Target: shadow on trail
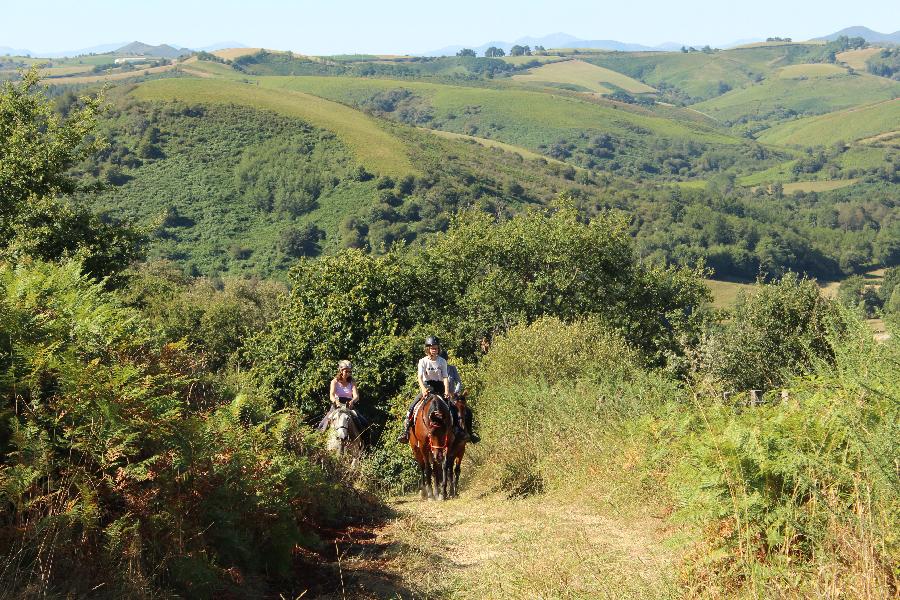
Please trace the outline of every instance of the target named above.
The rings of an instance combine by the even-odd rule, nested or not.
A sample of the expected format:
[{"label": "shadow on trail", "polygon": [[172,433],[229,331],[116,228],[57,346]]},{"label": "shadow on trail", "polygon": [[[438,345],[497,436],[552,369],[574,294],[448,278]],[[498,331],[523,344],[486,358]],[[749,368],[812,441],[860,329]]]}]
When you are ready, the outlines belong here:
[{"label": "shadow on trail", "polygon": [[386,567],[388,562],[399,555],[412,551],[408,545],[378,537],[379,530],[391,520],[399,516],[398,512],[389,507],[383,507],[375,514],[353,519],[351,523],[333,528],[319,528],[317,532],[322,542],[317,550],[295,548],[294,575],[291,589],[282,591],[280,597],[287,600],[315,598],[324,599],[362,598],[366,599],[397,598],[402,599],[418,597],[416,592],[404,584],[400,576]]}]

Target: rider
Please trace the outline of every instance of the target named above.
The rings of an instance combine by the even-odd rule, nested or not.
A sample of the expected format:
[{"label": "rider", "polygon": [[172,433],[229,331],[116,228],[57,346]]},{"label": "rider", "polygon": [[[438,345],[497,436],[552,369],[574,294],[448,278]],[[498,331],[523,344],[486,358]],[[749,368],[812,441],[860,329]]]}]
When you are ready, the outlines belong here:
[{"label": "rider", "polygon": [[352,374],[352,363],[348,360],[341,360],[338,364],[338,371],[335,377],[330,382],[329,396],[331,403],[331,407],[320,425],[320,429],[325,429],[333,412],[341,406],[345,406],[350,409],[360,430],[366,429],[368,421],[355,409],[359,396],[356,384]]},{"label": "rider", "polygon": [[[427,337],[424,342],[425,356],[419,360],[417,368],[417,376],[420,388],[420,392],[410,406],[404,420],[405,427],[396,440],[403,442],[409,442],[409,430],[412,425],[413,410],[420,399],[430,392],[446,398],[451,396],[447,361],[439,355],[440,351],[440,340],[434,335]],[[454,419],[458,430],[457,435],[468,438],[467,434],[458,427],[458,420]],[[451,406],[451,411],[455,416],[455,411]]]},{"label": "rider", "polygon": [[[448,363],[448,378],[452,394],[457,397],[463,394],[464,389],[459,372],[456,366]],[[470,406],[466,405],[466,410],[463,419],[464,429],[468,436],[471,443],[478,443],[481,439],[473,430],[473,414]],[[446,361],[448,359],[448,355],[446,351],[442,349],[438,355]],[[451,403],[452,410],[456,410],[455,403]],[[455,415],[456,420],[459,421],[459,417]]]}]

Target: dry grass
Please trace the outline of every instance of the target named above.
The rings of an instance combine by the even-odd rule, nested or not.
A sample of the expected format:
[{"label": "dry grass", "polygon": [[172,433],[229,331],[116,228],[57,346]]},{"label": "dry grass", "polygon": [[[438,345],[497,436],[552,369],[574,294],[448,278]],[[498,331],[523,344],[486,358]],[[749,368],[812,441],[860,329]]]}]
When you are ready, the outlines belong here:
[{"label": "dry grass", "polygon": [[514,75],[512,79],[523,83],[546,84],[565,84],[578,86],[599,94],[609,94],[613,91],[606,84],[610,84],[631,93],[654,93],[655,89],[641,82],[617,72],[579,60],[567,60],[560,62],[554,62],[532,69],[528,74]]},{"label": "dry grass", "polygon": [[226,49],[223,49],[212,52],[212,54],[226,60],[233,60],[242,56],[254,54],[264,49],[262,48],[230,48]]},{"label": "dry grass", "polygon": [[676,596],[674,585],[674,553],[662,542],[667,535],[662,518],[646,515],[634,520],[603,515],[594,506],[560,496],[537,497],[521,500],[509,500],[502,496],[478,490],[464,490],[460,498],[441,503],[421,501],[416,497],[397,499],[394,504],[401,516],[380,532],[380,537],[396,548],[406,548],[382,566],[405,580],[406,585],[426,597],[463,598],[671,598]]},{"label": "dry grass", "polygon": [[836,60],[845,64],[854,69],[863,71],[866,70],[866,66],[865,61],[871,56],[880,52],[882,48],[865,48],[863,49],[849,50],[836,55]]}]

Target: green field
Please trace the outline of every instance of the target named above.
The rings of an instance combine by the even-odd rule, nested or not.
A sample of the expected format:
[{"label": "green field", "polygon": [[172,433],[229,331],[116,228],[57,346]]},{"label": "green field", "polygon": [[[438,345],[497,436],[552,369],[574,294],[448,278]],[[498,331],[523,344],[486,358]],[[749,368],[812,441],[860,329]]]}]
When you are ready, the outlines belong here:
[{"label": "green field", "polygon": [[859,180],[855,179],[841,179],[837,180],[827,180],[805,181],[785,183],[783,187],[784,193],[805,192],[824,192],[844,188],[855,184]]},{"label": "green field", "polygon": [[566,59],[564,57],[553,55],[533,55],[531,56],[507,56],[501,57],[501,60],[510,64],[517,65],[523,65],[536,62],[541,64],[550,63]]},{"label": "green field", "polygon": [[527,73],[513,76],[512,79],[520,82],[551,86],[572,85],[593,92],[601,94],[607,94],[613,91],[608,84],[631,93],[654,93],[655,89],[641,82],[611,70],[588,63],[581,60],[567,60],[562,62],[556,62],[532,69]]},{"label": "green field", "polygon": [[765,131],[759,138],[761,142],[773,144],[826,145],[842,140],[849,142],[896,130],[900,119],[900,99],[894,99],[865,106],[797,120],[782,124]]},{"label": "green field", "polygon": [[[733,90],[719,97],[696,104],[695,108],[720,120],[732,122],[745,117],[755,120],[784,119],[787,110],[802,114],[821,114],[883,100],[889,100],[900,95],[900,82],[894,82],[884,78],[863,74],[859,75],[833,75],[825,77],[810,77],[806,79],[796,79],[772,78],[744,88]],[[797,65],[803,69],[819,65]]]},{"label": "green field", "polygon": [[880,52],[882,48],[865,48],[861,49],[851,50],[836,54],[836,60],[846,64],[853,69],[865,71],[866,67],[866,60],[870,57]]},{"label": "green field", "polygon": [[709,53],[697,52],[686,53],[676,52],[618,52],[600,53],[584,59],[589,62],[620,72],[655,87],[664,84],[674,86],[694,98],[702,99],[715,97],[730,89],[736,89],[773,74],[781,67],[798,61],[817,45],[791,43],[737,48]]},{"label": "green field", "polygon": [[848,73],[846,68],[837,65],[826,63],[817,63],[815,64],[802,64],[790,65],[782,68],[777,72],[777,77],[781,79],[794,79],[827,77],[837,75],[845,75]]},{"label": "green field", "polygon": [[343,140],[362,164],[378,173],[400,175],[416,171],[409,159],[407,150],[402,142],[379,126],[377,122],[360,112],[337,103],[297,91],[277,91],[256,85],[236,83],[219,80],[193,80],[180,79],[148,82],[139,86],[132,94],[140,100],[178,100],[190,103],[221,103],[234,104],[270,110],[283,115],[303,119],[315,126],[334,132]]},{"label": "green field", "polygon": [[376,94],[403,88],[422,98],[423,103],[434,111],[434,121],[444,130],[490,138],[535,150],[562,137],[599,132],[611,133],[633,139],[646,135],[710,143],[733,144],[740,140],[698,125],[675,122],[669,119],[616,109],[611,106],[593,103],[546,93],[516,89],[499,89],[380,79],[309,77],[260,77],[260,86],[274,89],[298,91],[353,105],[361,104]]}]

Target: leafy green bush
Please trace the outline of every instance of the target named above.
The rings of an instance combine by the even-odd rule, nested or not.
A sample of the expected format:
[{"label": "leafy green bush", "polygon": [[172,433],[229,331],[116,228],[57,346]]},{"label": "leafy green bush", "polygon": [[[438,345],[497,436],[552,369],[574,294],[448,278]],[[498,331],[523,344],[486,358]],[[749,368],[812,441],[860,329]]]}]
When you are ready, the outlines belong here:
[{"label": "leafy green bush", "polygon": [[317,546],[312,524],[333,521],[361,503],[295,411],[274,411],[270,403],[249,389],[232,399],[206,372],[206,365],[182,342],[162,343],[148,321],[82,274],[79,263],[26,263],[16,267],[0,262],[0,502],[5,508],[0,519],[0,585],[11,594],[83,596],[102,586],[110,597],[150,596],[156,589],[207,598],[227,588],[240,575],[288,576],[295,545]]},{"label": "leafy green bush", "polygon": [[701,400],[686,412],[682,406],[654,426],[657,443],[675,456],[671,479],[681,517],[700,525],[703,535],[686,572],[685,584],[692,593],[731,596],[741,587],[756,596],[781,596],[787,589],[801,597],[822,597],[841,589],[854,596],[889,597],[897,588],[897,562],[900,557],[900,500],[896,465],[900,457],[896,441],[900,435],[900,380],[895,376],[900,350],[895,339],[881,345],[872,341],[870,331],[861,323],[852,329],[829,330],[832,360],[813,360],[809,376],[787,379],[788,398],[738,412],[715,400]]},{"label": "leafy green bush", "polygon": [[841,328],[842,320],[835,302],[823,297],[814,281],[789,274],[776,283],[766,285],[760,284],[750,293],[741,293],[728,321],[717,330],[707,334],[699,354],[700,374],[709,378],[710,382],[722,391],[742,391],[750,389],[773,390],[793,375],[809,372],[816,360],[833,358],[831,331]]}]

